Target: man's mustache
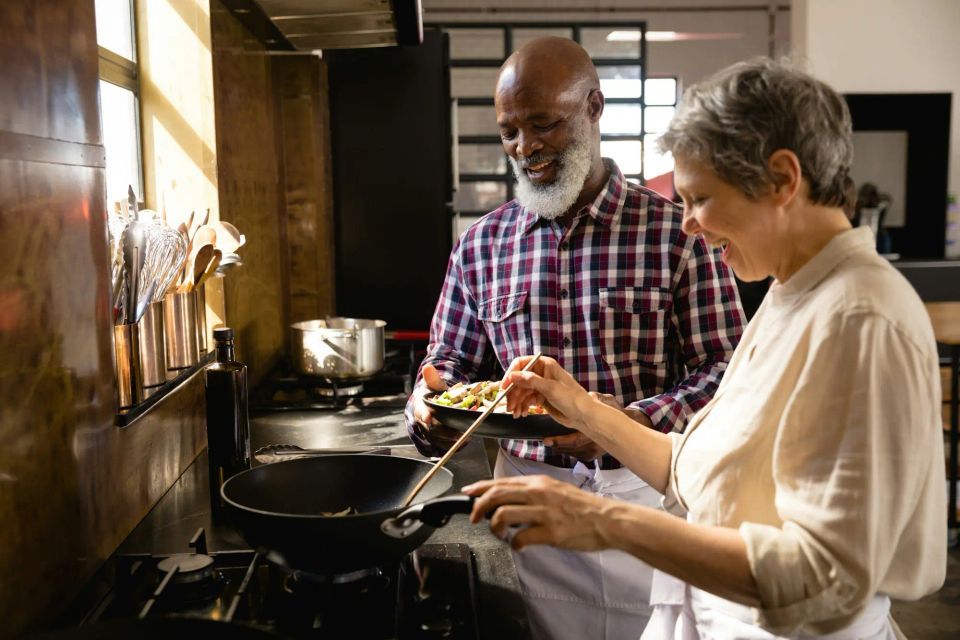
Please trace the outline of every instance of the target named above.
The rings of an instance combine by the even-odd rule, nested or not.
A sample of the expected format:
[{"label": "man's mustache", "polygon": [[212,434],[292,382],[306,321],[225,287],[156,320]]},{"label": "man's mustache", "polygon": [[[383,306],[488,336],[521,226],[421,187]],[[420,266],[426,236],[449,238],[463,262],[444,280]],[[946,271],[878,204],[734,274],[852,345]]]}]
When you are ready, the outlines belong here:
[{"label": "man's mustache", "polygon": [[536,165],[557,160],[559,156],[546,156],[548,155],[538,153],[527,157],[519,157],[516,161],[517,165],[522,169],[526,169],[533,165]]}]

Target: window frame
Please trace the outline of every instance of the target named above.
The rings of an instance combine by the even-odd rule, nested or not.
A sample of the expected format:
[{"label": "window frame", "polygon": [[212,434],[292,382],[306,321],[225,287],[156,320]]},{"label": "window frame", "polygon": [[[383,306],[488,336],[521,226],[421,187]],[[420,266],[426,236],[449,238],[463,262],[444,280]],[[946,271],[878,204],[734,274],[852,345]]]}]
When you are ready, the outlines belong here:
[{"label": "window frame", "polygon": [[[131,34],[134,59],[129,59],[103,46],[98,43],[98,80],[109,83],[133,93],[137,158],[137,176],[138,184],[133,185],[138,196],[138,206],[144,205],[144,161],[142,127],[140,74],[137,26],[136,0],[129,0],[131,15]],[[107,126],[102,117],[102,97],[101,95],[100,111],[102,128]]]},{"label": "window frame", "polygon": [[[482,69],[498,69],[513,51],[514,31],[530,29],[551,30],[568,29],[574,42],[582,44],[582,29],[611,29],[640,32],[637,57],[591,57],[596,67],[639,67],[640,96],[624,98],[604,98],[607,105],[639,105],[639,121],[636,134],[601,134],[601,141],[640,141],[640,173],[625,174],[626,178],[645,184],[646,137],[658,135],[645,130],[647,74],[647,26],[645,21],[535,22],[516,21],[512,22],[463,22],[453,23],[431,22],[424,25],[442,30],[455,39],[455,31],[499,30],[502,34],[503,52],[500,58],[450,58],[451,69],[465,68]],[[459,183],[466,184],[488,182],[505,183],[508,201],[515,197],[515,180],[508,162],[503,172],[494,173],[466,173],[461,171],[459,166],[453,167]],[[459,145],[502,145],[498,135],[457,135],[453,143],[457,148],[454,157],[459,158]],[[461,107],[492,107],[494,103],[490,86],[491,97],[462,97],[452,96],[455,110]],[[474,217],[489,212],[484,210],[454,210],[454,215]],[[679,93],[679,77],[658,74],[648,77],[652,79],[667,78],[674,79]],[[652,106],[677,106],[676,94],[672,105],[650,105]]]}]

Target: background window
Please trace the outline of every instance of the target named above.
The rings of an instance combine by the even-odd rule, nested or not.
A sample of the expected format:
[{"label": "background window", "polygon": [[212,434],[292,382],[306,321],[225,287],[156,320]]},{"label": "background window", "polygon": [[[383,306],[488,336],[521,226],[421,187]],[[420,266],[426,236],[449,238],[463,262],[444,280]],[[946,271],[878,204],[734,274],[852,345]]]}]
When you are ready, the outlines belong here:
[{"label": "background window", "polygon": [[495,120],[493,92],[499,67],[508,55],[533,38],[549,35],[570,38],[585,46],[597,69],[607,105],[601,120],[601,154],[614,160],[627,178],[671,194],[673,158],[656,150],[656,139],[675,113],[679,83],[676,77],[647,78],[645,74],[645,26],[641,23],[563,23],[549,24],[509,23],[481,25],[430,25],[444,29],[450,37],[452,94],[457,100],[457,141],[459,186],[453,205],[456,216],[453,223],[454,233],[462,231],[469,223],[513,197],[514,180],[501,145]]},{"label": "background window", "polygon": [[95,5],[99,59],[101,123],[106,157],[106,185],[108,206],[112,208],[114,202],[127,200],[127,185],[132,185],[139,199],[143,201],[139,106],[139,83],[136,53],[135,24],[132,0],[96,0]]}]

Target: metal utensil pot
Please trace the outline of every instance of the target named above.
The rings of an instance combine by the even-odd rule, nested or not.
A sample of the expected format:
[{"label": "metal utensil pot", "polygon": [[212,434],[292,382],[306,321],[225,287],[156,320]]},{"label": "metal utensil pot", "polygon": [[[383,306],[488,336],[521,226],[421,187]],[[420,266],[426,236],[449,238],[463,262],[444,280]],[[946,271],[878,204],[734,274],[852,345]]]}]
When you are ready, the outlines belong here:
[{"label": "metal utensil pot", "polygon": [[323,320],[315,320],[300,322],[291,325],[292,330],[291,355],[295,372],[301,375],[322,377],[339,380],[368,377],[380,371],[384,363],[384,321],[336,317]]}]

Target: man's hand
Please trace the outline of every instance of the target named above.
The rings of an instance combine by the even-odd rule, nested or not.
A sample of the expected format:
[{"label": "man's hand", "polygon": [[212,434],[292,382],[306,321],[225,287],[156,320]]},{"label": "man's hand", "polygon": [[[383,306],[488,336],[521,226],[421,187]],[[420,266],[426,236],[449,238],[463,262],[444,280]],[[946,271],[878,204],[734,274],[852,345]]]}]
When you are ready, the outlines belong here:
[{"label": "man's hand", "polygon": [[440,377],[439,373],[433,365],[427,364],[423,366],[422,374],[425,385],[414,392],[414,405],[413,410],[415,422],[420,426],[425,437],[435,446],[445,450],[450,448],[459,437],[461,433],[440,424],[434,417],[430,408],[424,401],[424,397],[429,394],[443,392],[447,387],[445,381]]},{"label": "man's hand", "polygon": [[625,408],[619,400],[614,395],[595,392],[590,391],[589,395],[596,400],[606,405],[617,409],[635,421],[640,423],[649,428],[653,428],[652,422],[647,415],[640,410],[635,408]]},{"label": "man's hand", "polygon": [[[545,439],[544,444],[552,448],[559,453],[569,455],[586,462],[594,460],[607,452],[583,434],[578,432],[573,434],[563,435]],[[623,406],[615,396],[591,391],[588,395],[598,401],[623,411]]]},{"label": "man's hand", "polygon": [[622,411],[623,407],[622,403],[614,395],[590,391],[589,396],[602,403]]},{"label": "man's hand", "polygon": [[[552,448],[559,453],[566,454],[583,461],[591,461],[606,453],[604,449],[580,432],[572,434],[559,436],[545,439],[544,444]],[[625,408],[614,395],[590,391],[588,395],[596,401],[619,410],[635,421],[652,428],[652,424],[648,417],[641,411],[637,409]]]},{"label": "man's hand", "polygon": [[549,437],[544,440],[544,445],[552,448],[555,452],[572,456],[582,461],[586,462],[594,460],[604,454],[605,450],[581,433],[577,432],[572,434]]}]

